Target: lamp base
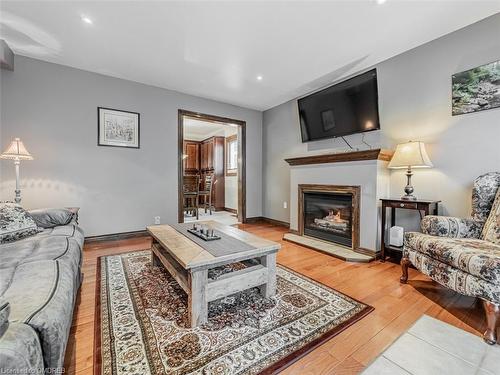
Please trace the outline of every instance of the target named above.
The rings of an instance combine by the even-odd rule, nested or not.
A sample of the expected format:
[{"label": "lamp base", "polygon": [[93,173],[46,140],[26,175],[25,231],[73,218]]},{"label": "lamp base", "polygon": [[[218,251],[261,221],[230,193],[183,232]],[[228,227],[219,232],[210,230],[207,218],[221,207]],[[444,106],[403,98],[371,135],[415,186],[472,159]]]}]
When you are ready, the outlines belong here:
[{"label": "lamp base", "polygon": [[405,195],[401,197],[401,201],[402,200],[414,201],[417,200],[417,197],[413,195]]},{"label": "lamp base", "polygon": [[16,189],[15,192],[15,203],[20,204],[21,200],[21,191],[18,189]]},{"label": "lamp base", "polygon": [[403,200],[414,201],[418,199],[413,195],[414,189],[412,185],[411,184],[411,178],[413,174],[410,166],[409,165],[406,173],[407,179],[407,184],[404,189],[404,190],[406,194],[400,198]]}]

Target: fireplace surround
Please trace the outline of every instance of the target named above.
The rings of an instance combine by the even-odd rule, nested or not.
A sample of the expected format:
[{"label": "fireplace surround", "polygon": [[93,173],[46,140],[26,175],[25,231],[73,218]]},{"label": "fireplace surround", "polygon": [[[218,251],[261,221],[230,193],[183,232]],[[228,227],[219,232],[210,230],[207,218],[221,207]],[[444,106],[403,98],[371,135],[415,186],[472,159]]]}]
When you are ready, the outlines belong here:
[{"label": "fireplace surround", "polygon": [[348,247],[355,251],[359,249],[359,218],[360,196],[360,186],[331,185],[309,184],[298,184],[298,229],[299,235],[311,237]]}]

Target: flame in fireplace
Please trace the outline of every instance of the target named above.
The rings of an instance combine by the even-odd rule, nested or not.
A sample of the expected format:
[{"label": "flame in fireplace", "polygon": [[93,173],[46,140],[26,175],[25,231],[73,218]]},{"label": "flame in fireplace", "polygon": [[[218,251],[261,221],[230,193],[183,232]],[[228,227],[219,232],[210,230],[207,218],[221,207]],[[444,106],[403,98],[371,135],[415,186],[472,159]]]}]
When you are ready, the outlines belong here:
[{"label": "flame in fireplace", "polygon": [[326,220],[337,223],[341,223],[348,222],[340,217],[340,210],[329,210],[329,212],[328,216],[327,216],[323,219]]}]

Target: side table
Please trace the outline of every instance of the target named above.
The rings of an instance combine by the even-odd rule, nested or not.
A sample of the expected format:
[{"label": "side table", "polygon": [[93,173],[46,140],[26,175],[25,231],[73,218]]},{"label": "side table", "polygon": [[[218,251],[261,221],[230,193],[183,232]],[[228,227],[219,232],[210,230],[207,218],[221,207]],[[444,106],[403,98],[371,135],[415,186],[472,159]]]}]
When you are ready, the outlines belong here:
[{"label": "side table", "polygon": [[430,214],[434,215],[438,215],[438,204],[442,201],[436,200],[417,200],[387,199],[380,199],[382,202],[381,229],[381,242],[380,246],[381,252],[381,261],[385,261],[387,254],[394,252],[402,252],[403,248],[389,245],[385,243],[386,227],[387,208],[391,208],[391,227],[395,225],[396,221],[396,209],[418,210],[422,218],[422,211],[425,216]]}]

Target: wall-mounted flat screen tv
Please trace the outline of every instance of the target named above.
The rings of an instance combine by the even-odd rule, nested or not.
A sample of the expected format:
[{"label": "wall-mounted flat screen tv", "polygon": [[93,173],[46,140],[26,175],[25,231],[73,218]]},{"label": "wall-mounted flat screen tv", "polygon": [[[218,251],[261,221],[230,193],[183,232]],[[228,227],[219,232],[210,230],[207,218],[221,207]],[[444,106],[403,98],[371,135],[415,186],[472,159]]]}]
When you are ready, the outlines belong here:
[{"label": "wall-mounted flat screen tv", "polygon": [[344,136],[352,134],[380,129],[378,107],[377,73],[375,69],[369,71],[302,98],[298,100],[298,105],[302,142],[306,142]]}]

